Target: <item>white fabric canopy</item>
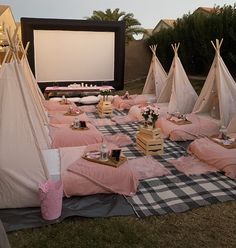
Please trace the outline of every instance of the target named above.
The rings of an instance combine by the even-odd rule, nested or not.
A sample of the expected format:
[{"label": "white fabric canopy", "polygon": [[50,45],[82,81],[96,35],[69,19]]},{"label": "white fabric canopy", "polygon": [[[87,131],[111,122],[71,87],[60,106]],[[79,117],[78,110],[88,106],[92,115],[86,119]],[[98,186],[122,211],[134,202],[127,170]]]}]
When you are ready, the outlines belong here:
[{"label": "white fabric canopy", "polygon": [[211,67],[200,95],[194,107],[193,112],[196,113],[206,113],[214,118],[220,119],[221,125],[227,127],[231,120],[234,114],[236,114],[236,84],[234,80],[228,70],[223,60],[220,55],[220,48],[222,43],[222,39],[219,44],[219,40],[216,40],[216,45],[212,42],[215,49],[215,56]]},{"label": "white fabric canopy", "polygon": [[152,58],[148,74],[146,80],[143,90],[142,94],[155,94],[157,98],[158,98],[161,91],[165,84],[165,83],[167,76],[167,75],[161,64],[156,55],[156,45],[154,46],[150,46],[150,48],[152,52]]},{"label": "white fabric canopy", "polygon": [[179,45],[174,44],[172,47],[174,51],[174,56],[170,70],[164,88],[163,88],[157,101],[159,103],[168,103],[168,112],[170,113],[179,112],[183,114],[192,112],[195,103],[198,97],[189,80],[184,69],[180,60],[177,53]]}]

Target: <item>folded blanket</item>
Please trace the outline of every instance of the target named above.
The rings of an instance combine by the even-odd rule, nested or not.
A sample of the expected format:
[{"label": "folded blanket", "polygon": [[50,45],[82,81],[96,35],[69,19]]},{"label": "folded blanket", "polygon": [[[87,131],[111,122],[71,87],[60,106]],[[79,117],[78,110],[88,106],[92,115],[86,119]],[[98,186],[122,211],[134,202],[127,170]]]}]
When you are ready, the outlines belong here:
[{"label": "folded blanket", "polygon": [[202,139],[197,139],[189,145],[188,152],[196,157],[200,160],[209,165],[214,167],[218,170],[225,172],[225,175],[231,178],[232,178],[236,179],[236,149],[228,149],[214,142],[207,138],[200,138]]},{"label": "folded blanket", "polygon": [[182,172],[188,176],[191,175],[198,175],[207,173],[212,172],[217,172],[218,170],[214,167],[207,164],[192,156],[189,156],[185,157],[183,156],[177,159],[172,159],[168,161],[173,164],[176,168],[178,170]]},{"label": "folded blanket", "polygon": [[129,136],[124,134],[120,134],[120,133],[118,134],[110,135],[106,135],[104,136],[104,140],[105,142],[109,142],[114,144],[120,147],[129,145],[133,144],[133,142]]}]

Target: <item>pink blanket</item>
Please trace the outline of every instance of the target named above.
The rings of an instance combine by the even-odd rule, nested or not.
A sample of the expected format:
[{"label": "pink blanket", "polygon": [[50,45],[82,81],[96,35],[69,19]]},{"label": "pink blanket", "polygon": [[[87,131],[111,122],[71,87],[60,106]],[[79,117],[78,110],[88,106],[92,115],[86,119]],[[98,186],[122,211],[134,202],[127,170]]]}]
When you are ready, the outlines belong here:
[{"label": "pink blanket", "polygon": [[139,157],[141,158],[132,159],[128,160],[128,167],[133,170],[137,173],[139,174],[140,180],[156,177],[158,177],[171,174],[169,170],[162,165],[161,163],[154,159],[150,156]]},{"label": "pink blanket", "polygon": [[104,137],[104,141],[107,142],[112,143],[120,147],[129,145],[133,144],[133,143],[131,139],[128,135],[122,134],[118,133],[120,134],[109,135],[105,135]]},{"label": "pink blanket", "polygon": [[116,116],[112,118],[112,121],[117,124],[125,124],[131,122],[139,121],[139,120],[131,116],[127,115],[125,116]]},{"label": "pink blanket", "polygon": [[106,118],[101,118],[103,119],[90,119],[91,123],[95,126],[99,126],[112,125],[116,125],[116,123],[110,119]]},{"label": "pink blanket", "polygon": [[83,105],[85,106],[80,106],[79,109],[85,112],[96,112],[97,110],[95,106],[96,105]]},{"label": "pink blanket", "polygon": [[76,118],[77,118],[81,121],[84,121],[89,122],[91,119],[84,113],[80,114],[76,116],[73,116],[65,115],[66,111],[49,111],[49,116],[50,124],[72,124],[75,119]]},{"label": "pink blanket", "polygon": [[161,128],[163,134],[165,138],[169,138],[173,141],[180,141],[193,140],[200,137],[216,135],[219,133],[219,125],[210,119],[198,116],[195,114],[189,114],[186,118],[192,122],[192,124],[180,125],[175,124],[171,122],[165,118],[160,118],[157,123],[157,127]]},{"label": "pink blanket", "polygon": [[144,95],[131,95],[130,94],[129,99],[122,99],[122,97],[118,96],[114,97],[113,103],[113,107],[122,110],[126,109],[130,109],[130,107],[134,105],[143,104],[147,103],[147,97]]},{"label": "pink blanket", "polygon": [[47,111],[67,111],[69,106],[72,106],[76,111],[77,107],[76,104],[73,102],[68,102],[71,104],[62,104],[58,101],[56,101],[44,100],[43,103],[44,106]]},{"label": "pink blanket", "polygon": [[190,144],[188,149],[189,153],[193,155],[210,166],[214,167],[218,170],[225,172],[225,175],[231,178],[232,178],[236,179],[236,149],[228,149],[212,141],[207,138],[200,138],[202,139],[197,139]]},{"label": "pink blanket", "polygon": [[74,150],[68,149],[60,149],[61,162],[62,168],[62,178],[64,187],[64,191],[66,196],[79,195],[88,195],[100,193],[115,193],[122,194],[130,196],[135,194],[139,181],[138,175],[133,171],[126,166],[121,165],[120,167],[116,168],[108,166],[87,161],[81,157],[83,153],[85,148],[83,147],[79,152]]},{"label": "pink blanket", "polygon": [[103,138],[103,137],[102,133],[89,123],[87,123],[87,125],[89,129],[87,130],[72,130],[68,124],[50,124],[49,127],[50,134],[52,141],[52,148],[67,147],[79,146],[83,146],[91,144],[98,143],[102,142]]}]

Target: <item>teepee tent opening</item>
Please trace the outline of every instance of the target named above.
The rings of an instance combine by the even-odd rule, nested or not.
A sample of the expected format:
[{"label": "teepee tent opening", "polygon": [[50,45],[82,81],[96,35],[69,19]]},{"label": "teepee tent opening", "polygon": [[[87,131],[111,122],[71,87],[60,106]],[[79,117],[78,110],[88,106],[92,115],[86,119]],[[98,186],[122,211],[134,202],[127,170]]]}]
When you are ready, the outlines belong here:
[{"label": "teepee tent opening", "polygon": [[212,117],[212,118],[219,119],[221,124],[222,125],[227,127],[236,112],[236,84],[233,78],[227,68],[220,54],[220,48],[222,44],[223,38],[220,42],[217,38],[215,45],[211,40],[211,42],[215,50],[215,56],[211,67],[199,97],[194,107],[193,112],[201,114],[206,114]]},{"label": "teepee tent opening", "polygon": [[183,114],[191,112],[198,97],[189,80],[178,56],[178,51],[180,43],[171,45],[174,52],[174,56],[168,76],[164,88],[163,88],[157,101],[159,103],[168,103],[168,112],[170,113],[179,112]]},{"label": "teepee tent opening", "polygon": [[167,75],[164,69],[161,64],[156,55],[156,51],[157,45],[151,45],[150,48],[152,52],[152,58],[150,66],[148,73],[143,90],[142,94],[153,94],[158,98],[161,91],[165,84],[165,83],[167,76]]}]

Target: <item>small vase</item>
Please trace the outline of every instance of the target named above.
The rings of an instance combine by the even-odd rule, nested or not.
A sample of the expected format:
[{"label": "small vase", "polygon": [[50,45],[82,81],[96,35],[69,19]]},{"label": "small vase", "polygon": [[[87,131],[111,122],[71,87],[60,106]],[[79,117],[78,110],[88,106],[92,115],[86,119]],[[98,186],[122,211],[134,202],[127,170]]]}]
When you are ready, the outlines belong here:
[{"label": "small vase", "polygon": [[146,120],[144,120],[144,128],[148,128],[148,121]]},{"label": "small vase", "polygon": [[156,127],[156,120],[154,121],[152,121],[152,128],[155,129]]},{"label": "small vase", "polygon": [[107,100],[106,99],[106,96],[104,94],[103,96],[103,101]]}]

